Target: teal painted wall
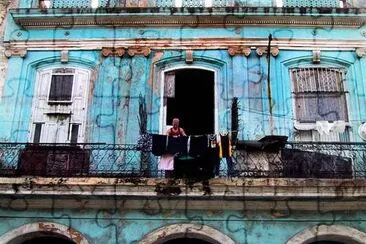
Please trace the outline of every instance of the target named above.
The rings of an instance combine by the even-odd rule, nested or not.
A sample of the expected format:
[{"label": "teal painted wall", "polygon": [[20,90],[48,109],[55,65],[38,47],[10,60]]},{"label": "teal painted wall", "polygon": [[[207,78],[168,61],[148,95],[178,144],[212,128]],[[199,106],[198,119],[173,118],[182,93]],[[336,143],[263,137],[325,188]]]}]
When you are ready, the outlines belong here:
[{"label": "teal painted wall", "polygon": [[[135,144],[139,133],[138,120],[138,99],[140,95],[145,97],[148,110],[148,132],[159,132],[160,116],[160,82],[155,71],[160,67],[164,68],[190,66],[185,64],[183,51],[162,51],[152,51],[149,57],[140,56],[128,57],[101,57],[100,51],[70,51],[70,60],[68,64],[60,64],[60,53],[56,51],[29,51],[26,58],[15,57],[9,58],[9,68],[0,106],[1,126],[0,137],[2,141],[19,142],[28,142],[31,117],[31,108],[37,70],[47,67],[84,67],[94,71],[96,78],[92,81],[88,104],[88,123],[87,134],[88,142],[99,142],[123,144]],[[298,51],[280,50],[280,54],[276,57],[271,57],[271,89],[273,105],[273,123],[271,129],[267,83],[267,61],[265,56],[259,57],[253,49],[250,57],[240,56],[229,57],[227,50],[199,50],[194,52],[195,61],[192,65],[196,67],[213,68],[219,75],[217,79],[217,101],[219,120],[219,131],[229,131],[231,126],[230,121],[230,111],[231,99],[235,96],[239,98],[241,121],[239,139],[253,139],[271,133],[285,135],[293,139],[293,126],[294,120],[292,102],[291,83],[288,69],[302,65],[312,65],[312,51]],[[366,118],[365,81],[365,58],[358,58],[353,51],[322,51],[321,55],[322,63],[318,66],[343,67],[348,69],[346,87],[349,93],[348,99],[350,122],[355,129]],[[354,140],[358,141],[357,130],[352,130]],[[154,63],[158,68],[152,70]]]},{"label": "teal painted wall", "polygon": [[218,230],[227,235],[239,244],[264,244],[268,243],[275,244],[283,244],[293,236],[299,232],[317,225],[342,225],[355,228],[362,232],[366,231],[365,223],[366,215],[362,212],[323,212],[320,210],[317,212],[290,212],[282,217],[276,217],[269,212],[249,211],[227,211],[229,210],[215,212],[209,211],[184,211],[157,209],[147,209],[139,211],[132,211],[119,208],[115,210],[79,210],[75,211],[65,210],[56,210],[44,211],[40,210],[28,211],[21,209],[0,209],[0,219],[2,223],[8,223],[0,225],[0,235],[20,226],[26,224],[38,222],[53,222],[72,227],[89,239],[91,243],[122,244],[137,243],[146,235],[157,229],[171,224],[184,223],[194,223],[209,226]]}]

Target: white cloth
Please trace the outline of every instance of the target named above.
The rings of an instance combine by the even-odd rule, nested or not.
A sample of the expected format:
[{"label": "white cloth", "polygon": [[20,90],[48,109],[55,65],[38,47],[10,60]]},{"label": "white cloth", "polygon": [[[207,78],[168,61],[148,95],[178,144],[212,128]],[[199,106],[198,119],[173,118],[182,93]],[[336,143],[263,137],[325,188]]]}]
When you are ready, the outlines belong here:
[{"label": "white cloth", "polygon": [[327,134],[325,135],[329,135],[330,131],[332,127],[332,123],[331,125],[328,121],[316,121],[315,129],[317,130],[320,135]]},{"label": "white cloth", "polygon": [[158,169],[161,170],[174,170],[174,155],[170,154],[165,154],[161,156],[158,165]]},{"label": "white cloth", "polygon": [[346,122],[344,121],[334,121],[332,125],[332,128],[331,129],[333,132],[344,133],[346,126]]}]

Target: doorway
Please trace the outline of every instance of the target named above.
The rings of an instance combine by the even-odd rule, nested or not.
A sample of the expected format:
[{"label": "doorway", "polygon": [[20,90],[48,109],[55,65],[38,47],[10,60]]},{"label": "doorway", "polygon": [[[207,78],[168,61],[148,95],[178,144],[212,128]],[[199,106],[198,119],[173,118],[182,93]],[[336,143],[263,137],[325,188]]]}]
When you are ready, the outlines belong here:
[{"label": "doorway", "polygon": [[194,135],[211,134],[215,133],[215,111],[214,72],[200,69],[182,69],[169,72],[170,76],[174,75],[174,84],[172,87],[174,95],[166,98],[166,108],[165,125],[171,125],[172,119],[176,117],[180,119],[180,125],[185,131],[187,135]]},{"label": "doorway", "polygon": [[56,244],[75,244],[75,242],[65,238],[52,236],[46,236],[42,237],[36,237],[26,241],[25,241],[20,244],[51,244],[49,243]]},{"label": "doorway", "polygon": [[213,244],[210,242],[199,239],[191,238],[179,238],[177,239],[170,240],[162,243],[165,244],[188,244],[186,243],[193,244]]}]

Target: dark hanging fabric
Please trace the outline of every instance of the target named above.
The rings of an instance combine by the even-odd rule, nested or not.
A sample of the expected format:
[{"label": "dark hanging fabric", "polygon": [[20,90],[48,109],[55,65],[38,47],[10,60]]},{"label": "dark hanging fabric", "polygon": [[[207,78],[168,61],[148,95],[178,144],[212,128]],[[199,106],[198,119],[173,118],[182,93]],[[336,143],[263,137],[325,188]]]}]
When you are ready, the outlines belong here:
[{"label": "dark hanging fabric", "polygon": [[178,137],[174,137],[170,136],[169,135],[168,140],[167,152],[173,154],[178,154],[183,155],[187,154],[187,143],[188,137],[182,137],[184,136]]},{"label": "dark hanging fabric", "polygon": [[152,134],[152,153],[156,156],[160,156],[166,153],[167,137],[166,135]]},{"label": "dark hanging fabric", "polygon": [[229,137],[228,135],[220,135],[220,158],[224,158],[231,157],[231,147]]},{"label": "dark hanging fabric", "polygon": [[198,136],[191,136],[190,138],[189,155],[193,157],[198,157],[206,155],[208,147],[208,140],[207,135],[202,135]]}]

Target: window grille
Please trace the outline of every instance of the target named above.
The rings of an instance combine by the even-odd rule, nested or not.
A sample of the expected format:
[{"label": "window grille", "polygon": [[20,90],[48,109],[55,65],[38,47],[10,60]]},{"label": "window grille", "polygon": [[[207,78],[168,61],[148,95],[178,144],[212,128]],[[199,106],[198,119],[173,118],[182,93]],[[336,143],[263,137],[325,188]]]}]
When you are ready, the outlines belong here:
[{"label": "window grille", "polygon": [[339,7],[343,6],[343,1],[341,0],[323,0],[319,1],[309,0],[283,0],[283,6],[286,7]]},{"label": "window grille", "polygon": [[294,87],[295,109],[296,120],[299,122],[310,123],[314,123],[317,121],[328,121],[330,122],[339,120],[348,121],[345,90],[343,86],[345,74],[344,69],[322,68],[311,68],[300,68],[291,70],[292,79]]}]

